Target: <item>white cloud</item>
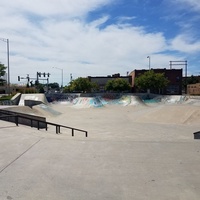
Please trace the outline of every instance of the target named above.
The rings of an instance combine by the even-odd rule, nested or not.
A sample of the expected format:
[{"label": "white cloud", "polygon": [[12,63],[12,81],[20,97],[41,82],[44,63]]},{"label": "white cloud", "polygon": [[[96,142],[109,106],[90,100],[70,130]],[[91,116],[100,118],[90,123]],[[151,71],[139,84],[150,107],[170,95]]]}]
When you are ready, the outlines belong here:
[{"label": "white cloud", "polygon": [[92,11],[101,6],[109,4],[112,0],[56,0],[58,1],[52,0],[28,0],[30,1],[22,0],[17,0],[13,2],[13,0],[7,0],[5,1],[1,1],[0,4],[0,8],[1,6],[2,10],[6,10],[9,13],[16,13],[23,12],[29,14],[39,15],[45,17],[55,15],[60,15],[65,14],[67,18],[68,17],[72,17],[81,16],[85,14],[87,14],[88,11]]},{"label": "white cloud", "polygon": [[102,25],[107,22],[107,21],[109,18],[109,16],[104,16],[100,18],[96,20],[95,20],[89,24],[93,27],[98,27]]},{"label": "white cloud", "polygon": [[198,0],[164,0],[164,6],[166,7],[165,14],[166,12],[166,16],[162,18],[168,21],[171,21],[172,26],[175,25],[179,27],[181,33],[182,32],[190,32],[190,34],[198,34],[199,30],[198,31],[200,17],[199,13],[200,9],[200,1]]},{"label": "white cloud", "polygon": [[200,51],[200,41],[194,41],[190,36],[186,35],[178,35],[178,36],[174,38],[171,42],[171,49],[174,50],[181,52],[189,53],[189,54]]},{"label": "white cloud", "polygon": [[122,16],[118,17],[118,23],[125,23],[135,19],[137,18],[134,16],[130,17],[126,16]]},{"label": "white cloud", "polygon": [[177,3],[177,6],[180,8],[184,8],[188,10],[188,6],[194,10],[195,11],[200,11],[200,1],[198,0],[173,0],[174,3]]},{"label": "white cloud", "polygon": [[[102,29],[100,25],[104,25],[109,19],[109,15],[104,15],[100,18],[88,23],[85,18],[88,13],[102,6],[113,2],[106,0],[73,0],[69,1],[65,0],[56,1],[52,0],[36,0],[32,1],[18,0],[14,1],[9,0],[0,2],[0,15],[2,23],[0,29],[0,36],[9,38],[10,42],[10,62],[11,82],[17,82],[17,75],[24,76],[29,73],[31,77],[34,77],[38,71],[51,73],[50,80],[60,82],[60,71],[52,68],[56,67],[64,69],[64,83],[69,82],[70,73],[72,73],[74,78],[81,76],[93,76],[113,74],[118,72],[125,76],[127,71],[131,71],[137,68],[148,68],[148,61],[147,56],[150,55],[152,59],[152,66],[163,67],[167,67],[169,60],[175,60],[176,56],[164,55],[159,53],[169,49],[166,39],[162,33],[147,33],[143,27],[135,27],[129,24],[125,24],[121,23],[108,25]],[[190,47],[193,52],[194,44],[184,43],[182,38],[178,37],[172,41],[172,49],[181,51],[181,48],[174,48],[181,44],[185,49],[185,46]],[[0,44],[0,54],[1,62],[6,64],[6,48],[5,44]]]}]

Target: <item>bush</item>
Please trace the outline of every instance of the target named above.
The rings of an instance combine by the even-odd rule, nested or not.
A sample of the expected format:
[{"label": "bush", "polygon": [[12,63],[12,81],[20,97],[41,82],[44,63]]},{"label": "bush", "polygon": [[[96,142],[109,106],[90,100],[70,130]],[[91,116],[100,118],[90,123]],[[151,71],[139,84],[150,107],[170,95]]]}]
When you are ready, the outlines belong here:
[{"label": "bush", "polygon": [[0,101],[12,100],[10,99],[14,96],[12,95],[5,95],[1,97],[0,96]]}]

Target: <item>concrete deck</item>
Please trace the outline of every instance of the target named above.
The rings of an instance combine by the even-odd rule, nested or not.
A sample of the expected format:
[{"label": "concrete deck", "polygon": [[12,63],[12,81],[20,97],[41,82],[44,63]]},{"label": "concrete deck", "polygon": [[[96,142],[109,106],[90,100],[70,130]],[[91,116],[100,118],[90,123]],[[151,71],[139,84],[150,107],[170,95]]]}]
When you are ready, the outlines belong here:
[{"label": "concrete deck", "polygon": [[[130,200],[134,199],[145,200],[154,199],[165,200],[177,200],[181,199],[200,200],[200,140],[193,140],[193,132],[199,131],[199,121],[195,118],[194,123],[187,124],[183,124],[181,120],[169,120],[165,123],[159,117],[158,108],[148,108],[122,107],[112,106],[108,108],[88,109],[75,109],[62,105],[55,105],[54,108],[63,113],[63,115],[47,118],[48,121],[58,122],[65,125],[69,125],[89,131],[89,137],[85,138],[83,133],[75,133],[75,137],[71,137],[70,131],[61,130],[62,134],[56,135],[53,127],[49,127],[49,131],[35,129],[21,125],[17,127],[13,124],[4,121],[0,121],[0,199],[3,200],[67,200],[93,199],[98,200],[110,199],[117,200]],[[150,112],[154,113],[154,124],[148,117]],[[180,109],[180,107],[174,107],[175,111]],[[146,121],[141,122],[144,115]]]}]

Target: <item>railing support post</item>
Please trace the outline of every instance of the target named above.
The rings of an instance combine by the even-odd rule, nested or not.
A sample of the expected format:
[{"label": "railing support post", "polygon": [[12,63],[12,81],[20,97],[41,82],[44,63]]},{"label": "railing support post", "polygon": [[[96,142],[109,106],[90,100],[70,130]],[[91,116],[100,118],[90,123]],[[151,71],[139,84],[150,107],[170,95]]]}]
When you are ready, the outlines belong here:
[{"label": "railing support post", "polygon": [[72,138],[74,135],[74,129],[72,127]]},{"label": "railing support post", "polygon": [[60,133],[60,126],[58,125],[56,125],[56,134]]},{"label": "railing support post", "polygon": [[38,131],[40,129],[39,126],[39,121],[37,121],[37,125]]},{"label": "railing support post", "polygon": [[17,127],[18,125],[18,116],[15,116],[15,123]]}]

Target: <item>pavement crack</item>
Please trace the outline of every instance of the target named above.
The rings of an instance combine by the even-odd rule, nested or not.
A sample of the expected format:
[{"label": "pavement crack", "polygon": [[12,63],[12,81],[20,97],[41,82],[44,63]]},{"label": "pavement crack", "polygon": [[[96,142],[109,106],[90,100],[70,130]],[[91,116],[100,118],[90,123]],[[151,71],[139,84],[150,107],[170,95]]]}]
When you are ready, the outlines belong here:
[{"label": "pavement crack", "polygon": [[43,138],[40,139],[33,144],[21,154],[16,158],[8,164],[2,169],[1,168],[0,173],[1,173],[7,168],[21,157],[33,147],[40,142]]}]

